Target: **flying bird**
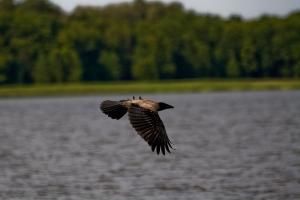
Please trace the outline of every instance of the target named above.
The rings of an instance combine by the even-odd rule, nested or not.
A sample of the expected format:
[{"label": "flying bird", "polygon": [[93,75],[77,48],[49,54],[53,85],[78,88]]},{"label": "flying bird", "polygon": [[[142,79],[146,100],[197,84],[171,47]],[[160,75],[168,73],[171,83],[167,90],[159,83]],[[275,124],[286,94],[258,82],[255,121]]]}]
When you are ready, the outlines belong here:
[{"label": "flying bird", "polygon": [[116,101],[106,100],[101,103],[100,108],[102,112],[110,117],[110,118],[119,120],[121,118],[128,112],[129,120],[132,126],[143,139],[150,145],[153,152],[156,151],[158,155],[161,151],[164,156],[166,151],[170,153],[170,148],[174,149],[171,144],[170,140],[167,135],[164,125],[157,112],[167,109],[174,108],[174,107],[165,103],[161,102],[156,102],[152,100],[139,98],[137,99],[134,97],[131,99]]}]

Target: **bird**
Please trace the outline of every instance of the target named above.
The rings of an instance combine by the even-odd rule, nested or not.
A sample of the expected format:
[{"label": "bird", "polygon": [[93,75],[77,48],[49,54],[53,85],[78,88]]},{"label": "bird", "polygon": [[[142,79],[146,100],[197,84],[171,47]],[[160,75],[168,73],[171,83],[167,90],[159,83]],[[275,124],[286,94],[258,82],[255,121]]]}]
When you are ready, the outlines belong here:
[{"label": "bird", "polygon": [[141,137],[148,143],[154,153],[155,149],[157,154],[161,152],[164,156],[166,152],[171,153],[169,149],[174,149],[170,140],[168,136],[164,125],[157,112],[164,110],[174,108],[174,106],[168,104],[163,102],[158,102],[148,99],[143,99],[140,95],[137,100],[133,95],[133,99],[119,100],[120,101],[104,100],[100,105],[100,110],[109,117],[113,119],[120,120],[128,111],[129,120],[132,126]]}]

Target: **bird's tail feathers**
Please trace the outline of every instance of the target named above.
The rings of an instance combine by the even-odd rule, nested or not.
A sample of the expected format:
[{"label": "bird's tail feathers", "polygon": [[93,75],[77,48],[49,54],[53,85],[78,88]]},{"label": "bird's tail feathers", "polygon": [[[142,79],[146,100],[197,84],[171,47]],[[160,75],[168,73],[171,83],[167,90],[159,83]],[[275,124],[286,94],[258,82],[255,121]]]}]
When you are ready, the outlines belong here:
[{"label": "bird's tail feathers", "polygon": [[122,105],[120,101],[116,101],[106,100],[101,103],[100,108],[101,109],[103,113],[107,115],[113,119],[117,119],[117,120],[123,117],[127,112],[127,108]]}]

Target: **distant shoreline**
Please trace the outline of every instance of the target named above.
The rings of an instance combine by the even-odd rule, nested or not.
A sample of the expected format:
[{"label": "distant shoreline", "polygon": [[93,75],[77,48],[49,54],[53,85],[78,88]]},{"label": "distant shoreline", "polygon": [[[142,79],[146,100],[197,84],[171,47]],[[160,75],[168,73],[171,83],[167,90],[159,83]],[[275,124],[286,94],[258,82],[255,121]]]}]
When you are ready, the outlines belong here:
[{"label": "distant shoreline", "polygon": [[295,90],[300,89],[300,79],[242,79],[238,80],[216,79],[205,79],[203,80],[174,80],[164,81],[134,82],[130,81],[126,82],[108,82],[86,83],[73,83],[46,85],[10,85],[0,86],[0,98],[11,97],[24,97],[47,96],[72,96],[87,95],[110,94],[120,94],[133,93],[137,94],[142,93],[155,93],[188,92],[198,92],[221,91],[253,91],[276,90]]}]

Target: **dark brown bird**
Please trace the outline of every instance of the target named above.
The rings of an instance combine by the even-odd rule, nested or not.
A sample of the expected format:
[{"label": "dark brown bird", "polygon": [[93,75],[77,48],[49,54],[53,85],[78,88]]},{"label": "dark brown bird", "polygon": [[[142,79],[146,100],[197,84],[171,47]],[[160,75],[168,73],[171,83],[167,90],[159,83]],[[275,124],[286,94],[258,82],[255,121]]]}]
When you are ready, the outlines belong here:
[{"label": "dark brown bird", "polygon": [[156,151],[158,155],[161,151],[164,156],[166,151],[170,153],[171,143],[168,137],[163,123],[158,114],[158,112],[167,109],[174,108],[174,107],[165,103],[161,102],[157,102],[139,97],[139,99],[135,99],[134,97],[131,99],[116,101],[106,100],[101,103],[100,108],[102,112],[112,118],[118,120],[124,116],[128,112],[130,122],[133,127],[137,132],[151,147],[152,151]]}]

